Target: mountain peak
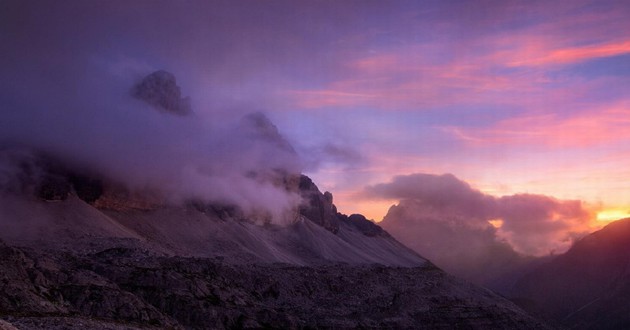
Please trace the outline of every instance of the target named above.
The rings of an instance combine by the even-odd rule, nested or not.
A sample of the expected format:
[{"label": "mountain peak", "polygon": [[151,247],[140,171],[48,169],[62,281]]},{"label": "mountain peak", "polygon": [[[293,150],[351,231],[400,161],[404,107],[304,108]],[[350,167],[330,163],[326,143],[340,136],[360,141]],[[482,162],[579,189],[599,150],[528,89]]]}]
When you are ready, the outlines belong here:
[{"label": "mountain peak", "polygon": [[137,84],[132,88],[132,95],[140,100],[144,101],[158,110],[161,111],[178,115],[189,115],[192,111],[189,98],[182,98],[180,88],[177,84],[175,76],[171,73],[164,70],[158,70],[146,76]]}]

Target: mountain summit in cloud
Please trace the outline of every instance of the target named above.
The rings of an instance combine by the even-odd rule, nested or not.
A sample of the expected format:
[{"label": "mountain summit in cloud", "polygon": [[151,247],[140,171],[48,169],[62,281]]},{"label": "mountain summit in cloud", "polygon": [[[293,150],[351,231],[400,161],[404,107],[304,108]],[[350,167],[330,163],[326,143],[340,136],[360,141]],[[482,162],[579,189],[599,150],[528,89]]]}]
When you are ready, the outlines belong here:
[{"label": "mountain summit in cloud", "polygon": [[[0,203],[0,250],[4,256],[0,261],[0,317],[16,326],[35,329],[57,327],[72,329],[88,325],[95,328],[110,327],[112,322],[132,327],[149,325],[177,329],[252,327],[294,328],[304,326],[340,328],[347,327],[449,327],[463,322],[473,327],[489,325],[520,329],[547,328],[544,324],[529,316],[504,298],[451,277],[397,241],[377,225],[359,215],[348,216],[338,213],[329,192],[322,193],[308,177],[279,173],[270,184],[289,193],[293,190],[303,199],[295,202],[295,219],[289,223],[260,222],[258,216],[240,205],[196,198],[177,204],[156,198],[155,190],[131,191],[122,184],[102,176],[76,175],[80,170],[62,166],[42,154],[30,153],[6,154],[0,152],[3,188]],[[10,189],[9,182],[25,189]],[[251,175],[255,181],[269,178]]]},{"label": "mountain summit in cloud", "polygon": [[[510,288],[516,273],[522,272],[541,261],[535,258],[563,252],[570,247],[574,239],[586,234],[593,213],[579,201],[559,200],[545,195],[519,194],[498,197],[483,193],[451,174],[438,175],[418,173],[410,175],[394,177],[392,181],[367,187],[363,193],[364,198],[375,199],[399,199],[398,204],[391,206],[380,225],[399,240],[447,271],[477,283],[502,291]],[[584,231],[572,232],[581,226]]]},{"label": "mountain summit in cloud", "polygon": [[132,88],[132,92],[133,96],[148,103],[157,109],[179,115],[189,115],[192,111],[189,98],[182,98],[180,88],[177,84],[175,76],[171,73],[163,70],[158,70],[148,75]]}]

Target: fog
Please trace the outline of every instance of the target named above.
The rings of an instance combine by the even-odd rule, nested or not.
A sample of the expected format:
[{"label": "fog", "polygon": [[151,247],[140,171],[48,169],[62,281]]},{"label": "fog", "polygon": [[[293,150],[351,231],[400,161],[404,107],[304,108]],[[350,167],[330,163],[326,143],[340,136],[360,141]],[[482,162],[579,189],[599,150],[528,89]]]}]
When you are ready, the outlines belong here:
[{"label": "fog", "polygon": [[[194,198],[237,204],[247,211],[267,210],[277,222],[286,222],[286,212],[299,203],[299,198],[266,178],[277,173],[301,173],[302,161],[259,108],[226,103],[208,81],[227,77],[222,66],[229,42],[227,33],[221,27],[226,21],[216,22],[213,15],[193,18],[197,4],[187,7],[185,12],[167,3],[140,2],[119,6],[123,3],[47,2],[5,3],[0,19],[0,39],[2,46],[0,90],[0,146],[4,149],[22,148],[43,151],[75,166],[90,170],[135,189],[157,189],[175,203]],[[132,96],[132,88],[146,75],[161,69],[173,72],[184,97],[190,97],[193,113],[185,116],[156,111],[155,107]],[[6,156],[0,176],[5,183],[16,174]],[[193,35],[193,33],[213,32],[207,35]],[[211,5],[202,8],[211,13]]]}]

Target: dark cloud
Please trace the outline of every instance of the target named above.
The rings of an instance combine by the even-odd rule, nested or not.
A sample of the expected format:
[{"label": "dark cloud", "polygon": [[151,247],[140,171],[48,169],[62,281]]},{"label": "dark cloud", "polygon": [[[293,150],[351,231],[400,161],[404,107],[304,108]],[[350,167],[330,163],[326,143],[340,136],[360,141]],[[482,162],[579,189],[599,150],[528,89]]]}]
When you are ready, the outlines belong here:
[{"label": "dark cloud", "polygon": [[[462,242],[453,244],[458,246],[451,251],[465,251],[476,245],[469,242],[478,238],[490,245],[505,239],[517,252],[529,255],[544,255],[554,251],[560,252],[568,249],[574,237],[584,234],[588,222],[593,215],[581,201],[559,200],[548,196],[527,194],[498,197],[487,195],[473,188],[468,184],[452,175],[413,174],[405,176],[396,176],[391,182],[367,187],[364,192],[364,197],[402,200],[399,206],[406,209],[412,208],[414,212],[405,212],[404,216],[396,215],[390,210],[383,223],[386,227],[395,223],[411,240],[414,235],[425,235],[421,233],[429,225],[445,226],[450,229],[430,234],[429,240],[443,246],[442,242]],[[415,223],[421,223],[416,232],[410,226]],[[502,224],[496,230],[489,221]],[[469,239],[460,239],[458,235],[462,235]]]},{"label": "dark cloud", "polygon": [[493,206],[493,198],[482,193],[472,188],[465,182],[458,179],[451,174],[438,175],[424,174],[412,174],[405,176],[397,176],[393,178],[392,182],[367,187],[364,193],[366,197],[405,200],[410,199],[418,201],[434,212],[461,215],[465,216],[470,219],[488,219],[491,214]]}]

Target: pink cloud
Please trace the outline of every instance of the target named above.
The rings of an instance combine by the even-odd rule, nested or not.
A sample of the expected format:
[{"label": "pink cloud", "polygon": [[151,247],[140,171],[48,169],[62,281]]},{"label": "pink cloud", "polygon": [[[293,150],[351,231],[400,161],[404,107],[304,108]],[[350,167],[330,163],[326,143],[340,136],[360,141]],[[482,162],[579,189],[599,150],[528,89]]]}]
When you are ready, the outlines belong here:
[{"label": "pink cloud", "polygon": [[568,64],[587,61],[594,59],[621,55],[630,54],[630,40],[624,40],[610,43],[583,46],[579,47],[573,47],[554,49],[538,49],[525,56],[511,56],[516,59],[509,63],[510,66],[538,66],[545,65]]},{"label": "pink cloud", "polygon": [[[383,47],[366,56],[364,52],[345,58],[337,79],[331,81],[319,89],[309,89],[285,91],[295,105],[308,108],[327,107],[348,107],[367,106],[390,110],[441,106],[482,104],[524,106],[529,110],[541,104],[531,101],[552,98],[573,101],[572,97],[565,97],[569,88],[574,89],[576,82],[562,77],[550,75],[548,71],[563,66],[608,57],[630,54],[630,41],[624,32],[630,30],[630,23],[623,12],[605,10],[575,14],[580,5],[575,3],[567,3],[560,5],[533,5],[527,9],[540,12],[544,20],[518,29],[496,32],[484,30],[467,38],[452,36],[423,42],[403,43],[394,47]],[[520,7],[507,6],[505,14],[512,16],[498,20],[504,25],[520,17]]]},{"label": "pink cloud", "polygon": [[[394,230],[393,234],[404,232],[408,243],[431,240],[433,246],[449,247],[442,252],[449,254],[458,248],[462,254],[471,248],[466,244],[455,248],[451,238],[465,232],[464,236],[479,235],[487,246],[505,239],[514,250],[529,255],[545,255],[552,251],[562,252],[569,248],[574,239],[588,232],[595,217],[595,209],[579,200],[560,200],[549,196],[532,194],[520,194],[498,197],[486,194],[472,187],[467,183],[450,174],[438,175],[417,173],[409,175],[396,176],[389,182],[366,187],[363,193],[365,198],[385,199],[389,200],[394,199],[400,200],[399,206],[391,208],[382,224],[389,230]],[[441,236],[426,236],[428,228],[443,227]],[[492,221],[499,221],[502,225],[497,230],[491,225]],[[418,251],[423,254],[428,251]]]},{"label": "pink cloud", "polygon": [[556,148],[579,147],[586,147],[630,140],[630,104],[626,101],[612,106],[565,118],[560,117],[554,114],[546,114],[518,117],[505,120],[490,128],[472,129],[467,129],[455,127],[445,127],[444,130],[468,144],[481,146],[486,145],[535,145]]}]

